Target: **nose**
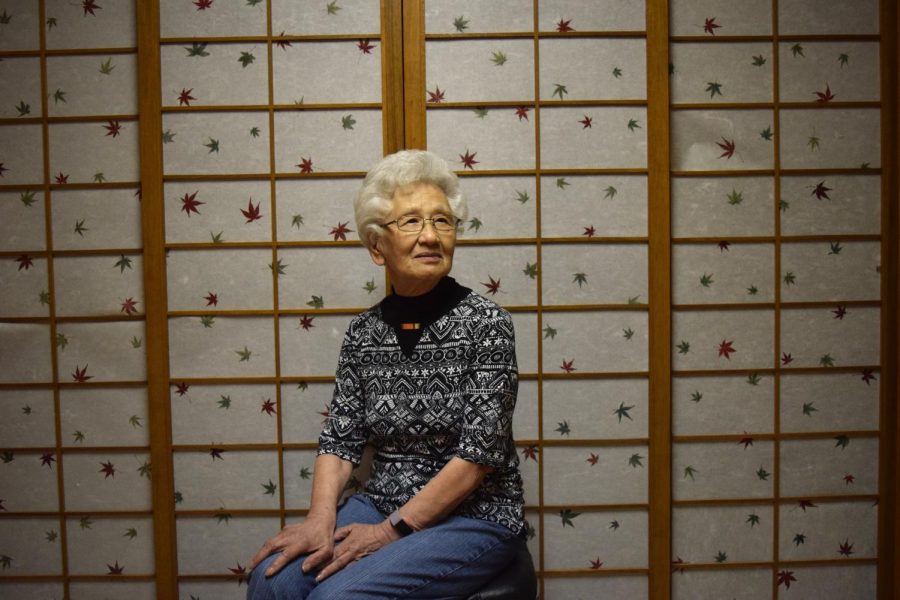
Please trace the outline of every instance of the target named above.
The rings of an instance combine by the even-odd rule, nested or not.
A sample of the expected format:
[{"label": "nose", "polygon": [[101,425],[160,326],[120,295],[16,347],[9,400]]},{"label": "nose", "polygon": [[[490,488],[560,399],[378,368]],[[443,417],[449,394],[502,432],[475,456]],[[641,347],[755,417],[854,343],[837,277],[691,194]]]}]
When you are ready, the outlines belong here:
[{"label": "nose", "polygon": [[432,220],[429,219],[424,221],[423,227],[418,236],[420,241],[427,243],[429,243],[437,241],[439,236]]}]

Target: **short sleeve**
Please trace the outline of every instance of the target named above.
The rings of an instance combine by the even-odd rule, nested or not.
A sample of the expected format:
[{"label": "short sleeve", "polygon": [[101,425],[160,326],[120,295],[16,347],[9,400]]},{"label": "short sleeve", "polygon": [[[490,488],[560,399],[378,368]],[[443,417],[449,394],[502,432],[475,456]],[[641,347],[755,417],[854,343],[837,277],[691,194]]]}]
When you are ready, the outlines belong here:
[{"label": "short sleeve", "polygon": [[513,324],[509,313],[498,307],[487,316],[483,327],[479,328],[474,346],[473,361],[466,380],[461,432],[456,452],[457,456],[468,461],[493,467],[502,467],[508,462],[513,416],[516,401],[518,381]]},{"label": "short sleeve", "polygon": [[364,447],[369,436],[365,423],[365,402],[358,372],[358,366],[353,349],[353,328],[351,324],[343,340],[337,366],[333,399],[320,436],[318,454],[333,454],[356,465],[360,463]]}]

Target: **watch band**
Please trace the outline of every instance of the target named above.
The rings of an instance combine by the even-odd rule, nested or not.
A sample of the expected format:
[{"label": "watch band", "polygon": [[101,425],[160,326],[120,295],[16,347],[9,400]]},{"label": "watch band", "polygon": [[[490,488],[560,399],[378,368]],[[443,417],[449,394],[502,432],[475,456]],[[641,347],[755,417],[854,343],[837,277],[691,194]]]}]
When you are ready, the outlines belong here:
[{"label": "watch band", "polygon": [[391,513],[388,518],[389,521],[394,528],[400,535],[404,537],[414,532],[414,530],[405,522],[400,514],[398,509]]}]

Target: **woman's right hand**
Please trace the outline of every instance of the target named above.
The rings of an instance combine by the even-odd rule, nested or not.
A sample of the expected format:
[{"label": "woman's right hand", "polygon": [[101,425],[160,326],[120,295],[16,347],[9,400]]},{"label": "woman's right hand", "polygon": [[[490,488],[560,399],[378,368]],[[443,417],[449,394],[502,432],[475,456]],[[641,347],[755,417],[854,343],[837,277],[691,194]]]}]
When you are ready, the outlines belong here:
[{"label": "woman's right hand", "polygon": [[308,517],[303,523],[285,526],[280,532],[266,541],[248,565],[250,571],[268,556],[276,552],[280,553],[265,572],[266,577],[276,574],[286,564],[292,561],[302,554],[308,554],[301,567],[304,573],[308,572],[322,564],[326,564],[332,557],[334,546],[334,520],[322,519]]}]

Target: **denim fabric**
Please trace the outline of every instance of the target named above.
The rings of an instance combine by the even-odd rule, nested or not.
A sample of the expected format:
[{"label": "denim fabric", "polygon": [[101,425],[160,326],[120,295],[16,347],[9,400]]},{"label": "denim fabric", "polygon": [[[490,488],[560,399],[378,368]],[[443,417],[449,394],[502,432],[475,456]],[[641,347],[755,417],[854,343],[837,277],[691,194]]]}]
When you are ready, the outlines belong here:
[{"label": "denim fabric", "polygon": [[[304,575],[300,569],[304,555],[286,565],[274,576],[266,578],[264,573],[277,553],[262,561],[251,573],[247,600],[362,600],[411,599],[452,600],[464,599],[485,585],[511,561],[524,541],[506,527],[490,522],[467,517],[451,516],[438,524],[400,539],[349,565],[320,584],[315,583],[315,572]],[[365,496],[355,494],[337,512],[337,527],[353,523],[379,524],[385,518]]]}]

